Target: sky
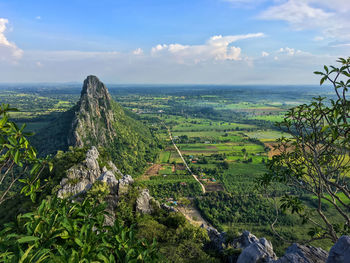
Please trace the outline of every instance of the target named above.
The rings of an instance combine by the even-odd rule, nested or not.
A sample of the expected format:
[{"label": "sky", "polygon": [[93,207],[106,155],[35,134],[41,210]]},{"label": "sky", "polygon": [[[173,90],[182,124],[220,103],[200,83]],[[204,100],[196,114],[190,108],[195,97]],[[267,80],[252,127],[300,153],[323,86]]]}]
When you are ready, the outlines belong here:
[{"label": "sky", "polygon": [[249,84],[318,84],[318,78],[311,72],[322,69],[324,64],[335,64],[337,57],[350,57],[350,0],[132,0],[4,0],[0,0],[0,83],[81,82],[88,75],[97,75],[103,82],[121,84],[230,84],[234,85]]}]

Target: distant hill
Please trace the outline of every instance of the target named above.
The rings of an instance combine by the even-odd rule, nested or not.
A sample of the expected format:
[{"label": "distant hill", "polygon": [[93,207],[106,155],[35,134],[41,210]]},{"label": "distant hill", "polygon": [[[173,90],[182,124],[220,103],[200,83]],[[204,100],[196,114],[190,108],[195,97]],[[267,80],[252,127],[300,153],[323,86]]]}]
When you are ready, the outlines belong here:
[{"label": "distant hill", "polygon": [[54,154],[59,150],[67,150],[69,146],[78,147],[85,147],[96,146],[104,149],[106,154],[115,162],[124,173],[131,173],[136,174],[141,172],[147,163],[153,161],[157,151],[158,141],[151,133],[148,127],[129,112],[125,110],[117,103],[113,101],[105,85],[95,76],[88,76],[84,82],[80,99],[76,105],[66,112],[61,114],[46,127],[40,130],[34,138],[34,143],[38,150],[40,155]]}]

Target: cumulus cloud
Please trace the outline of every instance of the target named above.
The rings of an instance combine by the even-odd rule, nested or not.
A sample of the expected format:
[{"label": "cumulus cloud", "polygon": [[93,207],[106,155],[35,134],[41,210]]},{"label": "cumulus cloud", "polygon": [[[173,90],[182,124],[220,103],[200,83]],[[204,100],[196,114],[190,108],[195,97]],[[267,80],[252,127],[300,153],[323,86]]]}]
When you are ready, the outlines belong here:
[{"label": "cumulus cloud", "polygon": [[269,53],[265,51],[262,51],[262,57],[265,57],[269,56]]},{"label": "cumulus cloud", "polygon": [[159,44],[152,48],[150,53],[154,56],[165,56],[175,60],[180,63],[198,63],[204,61],[215,60],[213,61],[236,60],[241,60],[241,49],[242,48],[230,45],[233,43],[240,40],[252,38],[262,37],[265,35],[262,33],[257,33],[253,34],[239,35],[234,35],[224,36],[220,35],[214,36],[207,40],[205,44],[199,45],[184,45],[176,43],[174,44]]},{"label": "cumulus cloud", "polygon": [[288,0],[282,2],[278,1],[276,5],[271,6],[260,14],[258,18],[269,20],[277,20],[286,21],[294,30],[306,30],[311,29],[320,31],[325,37],[340,39],[350,39],[350,27],[349,23],[350,9],[348,0],[336,0],[332,1],[324,0]]},{"label": "cumulus cloud", "polygon": [[0,18],[0,60],[13,62],[17,60],[22,57],[23,53],[24,52],[13,43],[9,41],[5,35],[5,32],[7,28],[8,20],[3,18]]},{"label": "cumulus cloud", "polygon": [[143,54],[143,50],[140,48],[138,48],[136,49],[132,52],[134,55],[142,55]]}]

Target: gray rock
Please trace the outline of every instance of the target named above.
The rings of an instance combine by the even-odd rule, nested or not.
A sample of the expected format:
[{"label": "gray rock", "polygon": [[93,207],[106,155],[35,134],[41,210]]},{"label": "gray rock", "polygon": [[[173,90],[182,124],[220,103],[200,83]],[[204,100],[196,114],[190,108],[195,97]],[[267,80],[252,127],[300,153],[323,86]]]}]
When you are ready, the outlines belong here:
[{"label": "gray rock", "polygon": [[173,207],[166,204],[161,204],[161,208],[169,212],[176,212],[176,209]]},{"label": "gray rock", "polygon": [[[119,186],[120,184],[125,188],[124,191],[127,191],[127,185],[134,181],[129,175],[125,177],[118,181],[115,176],[113,172],[106,169],[103,169],[102,175],[98,162],[99,152],[95,146],[92,146],[90,150],[86,153],[86,159],[82,163],[72,166],[67,172],[67,178],[63,178],[60,183],[61,189],[60,188],[57,194],[59,198],[74,197],[83,193],[89,190],[95,182],[97,180],[107,183],[110,187],[110,191],[112,195],[117,195],[119,190]],[[113,170],[118,169],[114,166],[115,165],[111,166]]]},{"label": "gray rock", "polygon": [[242,253],[238,257],[237,263],[253,263],[260,262],[258,263],[271,262],[277,258],[273,250],[273,246],[269,241],[264,238],[258,238],[246,230],[242,235],[239,240],[239,247],[243,249]]},{"label": "gray rock", "polygon": [[117,176],[123,176],[122,172],[118,169],[112,161],[108,161],[108,165],[111,170],[111,172]]},{"label": "gray rock", "polygon": [[289,247],[288,247],[284,256],[273,262],[276,263],[325,263],[327,259],[328,255],[328,253],[322,249],[307,245],[302,245],[294,243]]},{"label": "gray rock", "polygon": [[329,253],[329,256],[327,260],[327,263],[346,263],[350,262],[350,236],[341,236],[335,244],[331,249]]},{"label": "gray rock", "polygon": [[90,189],[92,185],[100,175],[100,168],[97,160],[99,155],[98,150],[94,146],[86,153],[86,158],[83,162],[72,167],[67,171],[67,178],[63,178],[60,183],[61,188],[57,194],[59,198],[64,198],[72,196],[75,196],[79,194],[84,193]]},{"label": "gray rock", "polygon": [[241,248],[245,248],[254,243],[259,242],[258,238],[254,235],[252,234],[248,231],[244,231],[240,237],[238,241],[239,243],[239,247]]},{"label": "gray rock", "polygon": [[118,181],[115,176],[112,172],[107,170],[108,171],[103,172],[101,176],[98,179],[99,181],[107,183],[110,187],[110,190],[111,194],[117,194],[118,192]]},{"label": "gray rock", "polygon": [[136,201],[136,211],[139,212],[143,214],[150,214],[153,212],[152,201],[154,201],[153,197],[150,196],[149,191],[148,189],[143,189]]},{"label": "gray rock", "polygon": [[125,175],[120,179],[118,181],[118,195],[125,194],[128,190],[129,186],[134,183],[134,182],[133,178],[129,175]]},{"label": "gray rock", "polygon": [[212,249],[214,249],[220,252],[221,251],[222,251],[224,247],[223,246],[225,242],[225,238],[226,234],[225,232],[221,233],[216,229],[212,227],[208,227],[207,230],[208,235],[210,240],[209,248]]},{"label": "gray rock", "polygon": [[[111,97],[105,85],[95,76],[88,76],[84,82],[80,100],[77,106],[77,108],[71,129],[70,135],[68,140],[68,144],[80,147],[84,146],[93,145],[105,146],[109,144],[116,135],[115,129],[113,127],[113,123],[115,118],[111,104]],[[102,121],[96,121],[96,119],[100,120]]]}]

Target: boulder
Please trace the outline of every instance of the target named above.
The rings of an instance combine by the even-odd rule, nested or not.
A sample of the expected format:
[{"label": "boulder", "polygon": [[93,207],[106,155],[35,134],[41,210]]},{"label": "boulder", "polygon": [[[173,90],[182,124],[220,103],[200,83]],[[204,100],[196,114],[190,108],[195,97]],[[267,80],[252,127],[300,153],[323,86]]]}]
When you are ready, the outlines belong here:
[{"label": "boulder", "polygon": [[284,256],[273,262],[276,263],[325,263],[327,259],[328,255],[328,253],[322,249],[307,245],[302,245],[295,243],[288,247]]},{"label": "boulder", "polygon": [[86,154],[86,159],[82,163],[72,166],[67,172],[67,178],[63,178],[60,183],[61,189],[60,188],[57,194],[59,198],[63,198],[73,196],[75,196],[79,194],[84,193],[90,189],[92,185],[101,174],[99,165],[97,160],[99,155],[98,150],[93,146]]},{"label": "boulder", "polygon": [[329,253],[329,256],[327,260],[327,263],[345,263],[350,262],[350,236],[341,236],[335,244],[331,249]]},{"label": "boulder", "polygon": [[98,179],[99,181],[107,183],[109,185],[111,194],[117,194],[118,192],[118,181],[115,176],[112,172],[107,170],[107,171],[102,173],[100,177]]},{"label": "boulder", "polygon": [[120,179],[118,181],[118,195],[125,194],[128,190],[129,185],[133,184],[134,180],[133,179],[130,175],[125,175]]},{"label": "boulder", "polygon": [[152,201],[154,200],[153,197],[150,196],[149,191],[148,189],[143,189],[136,201],[136,211],[141,213],[144,214],[150,214],[153,212]]},{"label": "boulder", "polygon": [[[208,227],[207,230],[208,235],[210,240],[210,244],[209,242],[208,247],[209,249],[213,249],[220,252],[221,251],[223,250],[225,242],[225,238],[226,234],[225,232],[220,233],[218,230],[212,227]],[[203,226],[204,228],[204,225]]]},{"label": "boulder", "polygon": [[273,246],[269,241],[264,238],[259,239],[248,231],[244,231],[239,240],[239,248],[243,249],[242,253],[238,257],[237,263],[253,263],[260,262],[258,263],[271,262],[277,258],[273,250]]},{"label": "boulder", "polygon": [[[67,172],[67,177],[62,179],[60,183],[61,188],[58,192],[58,197],[61,198],[70,197],[74,197],[83,193],[89,190],[95,182],[97,180],[107,183],[109,186],[111,195],[117,196],[121,192],[127,192],[129,186],[133,181],[132,177],[129,175],[124,176],[119,180],[116,179],[114,171],[120,173],[120,172],[112,162],[110,166],[113,171],[107,170],[106,166],[102,170],[102,174],[98,161],[99,153],[96,147],[92,146],[90,150],[86,154],[86,158],[83,162],[73,166]],[[123,189],[120,192],[119,189]]]}]

